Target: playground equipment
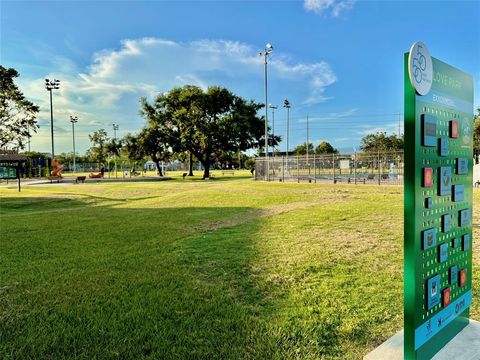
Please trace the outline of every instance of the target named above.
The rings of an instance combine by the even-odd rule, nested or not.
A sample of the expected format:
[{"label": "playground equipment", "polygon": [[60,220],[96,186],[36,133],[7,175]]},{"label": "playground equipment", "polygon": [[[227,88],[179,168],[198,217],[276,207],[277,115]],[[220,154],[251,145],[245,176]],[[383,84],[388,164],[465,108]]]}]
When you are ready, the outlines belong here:
[{"label": "playground equipment", "polygon": [[51,163],[52,167],[54,167],[54,170],[51,171],[50,176],[51,177],[63,178],[63,175],[61,174],[63,169],[63,167],[57,160],[53,159]]}]

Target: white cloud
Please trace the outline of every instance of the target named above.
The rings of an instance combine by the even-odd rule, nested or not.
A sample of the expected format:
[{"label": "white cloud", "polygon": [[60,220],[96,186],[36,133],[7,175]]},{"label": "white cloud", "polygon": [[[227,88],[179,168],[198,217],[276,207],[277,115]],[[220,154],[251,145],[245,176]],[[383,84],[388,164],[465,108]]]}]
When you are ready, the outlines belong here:
[{"label": "white cloud", "polygon": [[309,11],[319,14],[323,14],[329,12],[332,16],[337,17],[343,12],[352,8],[357,0],[304,0],[304,8]]},{"label": "white cloud", "polygon": [[[341,112],[332,112],[327,114],[323,116],[319,116],[313,117],[309,119],[310,122],[323,121],[335,120],[345,118],[353,115],[360,109],[356,108],[354,108]],[[300,120],[300,122],[306,121],[304,120]]]},{"label": "white cloud", "polygon": [[389,123],[382,126],[371,127],[370,125],[362,125],[357,127],[365,128],[366,129],[356,132],[361,135],[365,135],[372,134],[380,132],[385,132],[388,134],[386,135],[396,134],[398,130],[398,123]]},{"label": "white cloud", "polygon": [[[69,115],[76,115],[80,118],[76,128],[76,136],[86,139],[78,146],[81,152],[88,147],[87,134],[101,127],[105,128],[111,132],[111,123],[120,124],[119,137],[125,133],[139,130],[145,122],[138,116],[140,96],[152,98],[158,93],[167,91],[173,87],[191,84],[206,88],[211,85],[222,85],[244,97],[262,99],[263,91],[263,60],[259,55],[258,48],[241,42],[224,40],[201,40],[183,43],[154,38],[124,39],[118,49],[102,50],[94,54],[92,64],[86,67],[84,72],[79,71],[76,65],[67,59],[60,59],[63,65],[60,69],[35,79],[21,79],[21,86],[27,96],[41,106],[41,111],[38,118],[45,122],[50,119],[48,94],[44,87],[44,78],[54,78],[61,79],[61,88],[53,93],[55,125],[64,128],[68,133],[71,127]],[[290,88],[292,96],[297,97],[296,102],[311,104],[325,101],[328,97],[325,94],[328,87],[337,81],[337,77],[329,64],[322,61],[314,63],[295,63],[286,55],[275,51],[269,60],[269,77],[271,88]],[[48,144],[49,126],[43,126],[32,141],[43,145]],[[69,151],[71,140],[68,134],[62,137],[59,133],[58,139],[60,151]]]}]

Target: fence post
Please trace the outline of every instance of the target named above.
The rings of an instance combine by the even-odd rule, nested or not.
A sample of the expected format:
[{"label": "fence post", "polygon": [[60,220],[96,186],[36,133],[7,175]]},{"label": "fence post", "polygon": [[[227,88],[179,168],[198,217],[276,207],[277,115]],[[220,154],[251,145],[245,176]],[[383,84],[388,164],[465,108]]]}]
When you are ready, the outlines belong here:
[{"label": "fence post", "polygon": [[297,183],[299,183],[299,155],[297,155]]},{"label": "fence post", "polygon": [[354,172],[354,181],[355,185],[357,184],[356,173],[356,153],[355,151],[353,160]]},{"label": "fence post", "polygon": [[316,183],[316,154],[314,153],[313,161],[314,163],[314,183]]},{"label": "fence post", "polygon": [[282,182],[285,182],[285,156],[282,156]]},{"label": "fence post", "polygon": [[333,163],[332,161],[333,169],[333,181],[334,185],[336,183],[335,178],[335,154],[332,154]]},{"label": "fence post", "polygon": [[382,184],[381,183],[381,177],[380,160],[380,152],[378,152],[377,157],[378,174],[378,185]]}]

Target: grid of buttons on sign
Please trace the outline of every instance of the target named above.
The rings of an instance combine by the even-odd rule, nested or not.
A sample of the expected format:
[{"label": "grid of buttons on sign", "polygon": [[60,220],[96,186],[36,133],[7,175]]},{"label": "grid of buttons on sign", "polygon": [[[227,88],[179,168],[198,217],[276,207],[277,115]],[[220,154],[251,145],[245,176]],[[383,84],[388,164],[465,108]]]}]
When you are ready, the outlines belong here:
[{"label": "grid of buttons on sign", "polygon": [[465,195],[465,181],[468,176],[468,150],[462,149],[459,134],[459,116],[453,113],[430,111],[421,116],[422,128],[422,194],[424,198],[423,223],[423,230],[421,234],[421,243],[423,258],[423,275],[425,294],[424,308],[425,312],[423,317],[427,318],[448,305],[466,291],[467,279],[469,275],[467,271],[468,258],[467,254],[471,243],[470,235],[471,215],[471,209]]}]

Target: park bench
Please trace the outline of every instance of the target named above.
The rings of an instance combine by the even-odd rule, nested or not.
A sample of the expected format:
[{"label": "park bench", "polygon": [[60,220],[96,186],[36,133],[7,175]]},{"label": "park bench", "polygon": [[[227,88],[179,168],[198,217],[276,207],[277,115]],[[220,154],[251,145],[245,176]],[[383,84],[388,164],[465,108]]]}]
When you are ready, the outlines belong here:
[{"label": "park bench", "polygon": [[75,180],[75,183],[79,183],[81,181],[83,183],[85,182],[86,178],[86,176],[77,176]]},{"label": "park bench", "polygon": [[223,176],[227,174],[234,176],[234,171],[232,170],[223,170],[222,173]]},{"label": "park bench", "polygon": [[97,173],[93,173],[93,172],[89,174],[89,177],[92,178],[103,178],[103,176],[101,172]]},{"label": "park bench", "polygon": [[357,183],[361,182],[361,183],[365,184],[366,179],[364,178],[358,178],[356,179],[352,178],[348,177],[350,178],[336,178],[334,179],[334,183],[339,182],[346,181],[348,183]]},{"label": "park bench", "polygon": [[48,180],[49,180],[51,184],[54,181],[60,182],[62,179],[62,177],[58,176],[48,176]]}]

